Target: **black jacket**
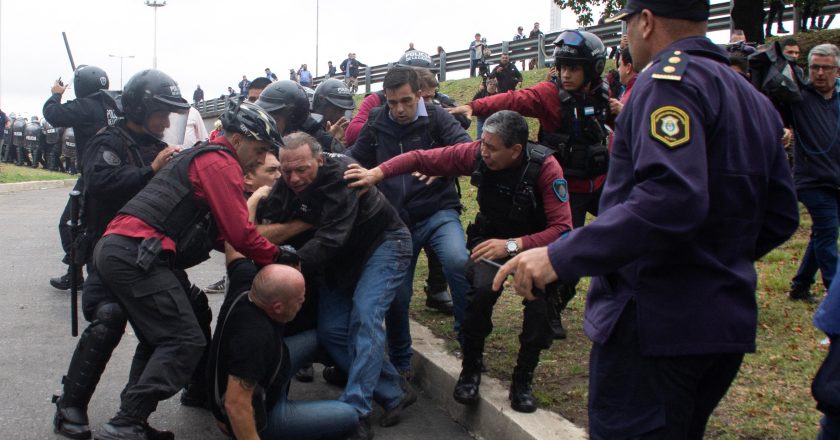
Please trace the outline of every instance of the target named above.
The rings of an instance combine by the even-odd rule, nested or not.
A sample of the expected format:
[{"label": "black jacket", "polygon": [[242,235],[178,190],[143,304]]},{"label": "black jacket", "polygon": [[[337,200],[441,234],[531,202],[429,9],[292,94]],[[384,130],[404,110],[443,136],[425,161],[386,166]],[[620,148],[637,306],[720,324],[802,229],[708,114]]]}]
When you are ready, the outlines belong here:
[{"label": "black jacket", "polygon": [[73,100],[61,104],[61,94],[53,94],[45,103],[42,110],[43,116],[55,127],[73,127],[77,149],[77,158],[83,165],[86,158],[86,148],[89,141],[96,133],[108,124],[108,112],[103,100],[102,92],[97,92],[86,97]]},{"label": "black jacket", "polygon": [[498,90],[501,93],[516,89],[515,88],[518,83],[522,82],[522,76],[521,74],[513,62],[509,62],[505,65],[498,64],[489,74],[489,78],[494,78],[497,80]]},{"label": "black jacket", "polygon": [[[395,156],[409,151],[442,147],[471,141],[469,136],[446,110],[436,105],[426,105],[427,116],[419,116],[415,121],[403,126],[391,120],[387,105],[373,110],[355,145],[347,153],[366,168],[372,168]],[[411,175],[391,177],[380,183],[378,187],[399,213],[404,222],[410,227],[443,209],[461,209],[460,199],[454,183],[454,178],[440,178],[428,185]]]}]

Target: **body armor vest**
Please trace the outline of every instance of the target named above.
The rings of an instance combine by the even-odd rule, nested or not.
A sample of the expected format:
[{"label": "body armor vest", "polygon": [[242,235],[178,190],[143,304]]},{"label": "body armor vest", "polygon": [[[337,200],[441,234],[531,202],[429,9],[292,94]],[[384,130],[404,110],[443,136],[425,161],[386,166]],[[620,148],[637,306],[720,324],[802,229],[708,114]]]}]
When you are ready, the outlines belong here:
[{"label": "body armor vest", "polygon": [[531,234],[545,229],[547,224],[542,198],[537,189],[537,182],[544,160],[553,153],[549,148],[536,144],[528,143],[525,150],[526,154],[525,161],[517,167],[496,171],[490,170],[481,158],[479,149],[476,168],[471,176],[471,183],[478,188],[477,198],[479,210],[474,223],[468,230],[468,247],[472,248],[478,242],[491,238],[512,238]]},{"label": "body armor vest", "polygon": [[562,166],[565,176],[576,178],[590,178],[601,175],[606,174],[608,168],[609,154],[607,143],[607,130],[605,124],[609,111],[608,102],[609,90],[606,84],[602,82],[601,91],[593,97],[587,96],[582,101],[560,87],[559,92],[563,113],[559,131],[547,133],[540,127],[538,138],[539,142],[555,150],[555,157]]},{"label": "body armor vest", "polygon": [[176,244],[176,252],[173,264],[174,268],[189,268],[209,259],[218,231],[207,203],[196,198],[189,177],[189,165],[198,155],[214,151],[221,151],[231,154],[225,146],[211,145],[205,143],[189,149],[173,157],[170,163],[159,171],[151,181],[132,199],[120,210],[120,214],[127,214],[136,217],[174,240]]}]

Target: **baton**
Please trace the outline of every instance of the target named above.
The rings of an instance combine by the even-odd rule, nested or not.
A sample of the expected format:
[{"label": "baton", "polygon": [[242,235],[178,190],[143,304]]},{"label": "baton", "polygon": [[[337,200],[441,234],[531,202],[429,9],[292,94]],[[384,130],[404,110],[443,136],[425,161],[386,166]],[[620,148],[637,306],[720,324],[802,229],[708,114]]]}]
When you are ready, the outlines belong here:
[{"label": "baton", "polygon": [[71,208],[70,225],[71,242],[70,253],[70,268],[71,276],[70,280],[71,316],[71,335],[74,337],[78,336],[78,321],[77,317],[78,313],[78,277],[79,267],[76,260],[76,248],[77,230],[79,226],[80,202],[80,191],[74,190],[70,192],[70,204]]},{"label": "baton", "polygon": [[[65,32],[62,32],[64,43],[69,59],[72,68],[75,73],[76,67],[69,45],[67,37]],[[72,197],[72,192],[71,195]]]}]

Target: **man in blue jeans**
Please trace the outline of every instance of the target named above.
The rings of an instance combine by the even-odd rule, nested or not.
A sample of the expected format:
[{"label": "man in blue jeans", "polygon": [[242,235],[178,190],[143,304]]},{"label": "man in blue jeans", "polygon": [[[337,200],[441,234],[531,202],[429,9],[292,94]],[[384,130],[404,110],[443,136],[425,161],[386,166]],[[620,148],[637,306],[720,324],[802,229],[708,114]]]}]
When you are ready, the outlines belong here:
[{"label": "man in blue jeans", "polygon": [[211,385],[211,407],[220,429],[227,435],[238,438],[287,439],[297,440],[331,438],[346,434],[355,428],[359,418],[353,407],[337,400],[307,401],[290,401],[287,394],[292,373],[314,357],[318,344],[314,329],[284,338],[284,324],[292,320],[301,308],[305,293],[303,274],[290,266],[270,265],[258,271],[253,262],[237,254],[227,267],[231,289],[222,306],[212,346],[208,368],[208,381]]},{"label": "man in blue jeans", "polygon": [[826,440],[840,438],[840,280],[835,280],[830,287],[827,295],[815,313],[813,320],[814,325],[828,336],[830,342],[829,351],[822,365],[818,371],[812,383],[812,393],[817,403],[817,409],[824,413],[821,423],[821,430],[816,440]]},{"label": "man in blue jeans", "polygon": [[[385,179],[377,187],[396,210],[411,232],[413,247],[412,259],[402,288],[397,295],[386,319],[390,360],[406,379],[411,376],[411,341],[408,312],[413,289],[414,272],[420,249],[430,247],[440,260],[445,278],[451,289],[455,320],[454,330],[459,333],[466,305],[466,295],[470,288],[465,275],[464,268],[469,258],[460,217],[461,204],[454,177],[446,177],[432,180],[406,175]],[[469,136],[454,117],[440,106],[425,103],[421,95],[419,77],[416,68],[397,66],[388,71],[383,80],[385,105],[371,111],[365,126],[348,154],[366,168],[372,168],[407,151],[432,149],[471,141]]]},{"label": "man in blue jeans", "polygon": [[282,180],[278,181],[267,200],[263,218],[281,225],[298,219],[313,226],[312,235],[299,249],[302,272],[308,275],[322,272],[318,322],[318,339],[339,368],[348,374],[347,385],[339,400],[353,406],[360,420],[351,439],[369,439],[373,437],[369,419],[374,399],[386,410],[378,424],[385,427],[397,424],[403,409],[416,401],[416,394],[409,388],[403,391],[399,374],[384,355],[385,334],[383,322],[396,294],[401,287],[411,259],[411,236],[395,211],[382,194],[375,188],[364,193],[347,187],[342,174],[353,160],[343,155],[322,153],[322,148],[312,136],[299,132],[286,136],[280,154]]},{"label": "man in blue jeans", "polygon": [[790,113],[796,138],[794,154],[794,180],[799,201],[806,207],[812,219],[811,237],[802,259],[799,269],[793,279],[789,296],[793,300],[817,302],[809,289],[814,282],[817,269],[821,272],[824,287],[828,289],[834,277],[838,261],[838,234],[840,201],[840,121],[840,98],[837,91],[838,66],[840,62],[840,49],[831,44],[821,44],[811,50],[808,57],[810,84],[803,86],[802,101],[790,106]]}]

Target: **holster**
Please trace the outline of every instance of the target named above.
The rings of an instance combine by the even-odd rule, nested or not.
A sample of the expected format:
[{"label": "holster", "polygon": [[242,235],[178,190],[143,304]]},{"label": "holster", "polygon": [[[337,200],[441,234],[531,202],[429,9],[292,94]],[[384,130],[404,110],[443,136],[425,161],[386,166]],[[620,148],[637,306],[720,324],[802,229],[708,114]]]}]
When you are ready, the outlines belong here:
[{"label": "holster", "polygon": [[161,240],[156,237],[148,237],[142,241],[138,249],[138,255],[135,263],[139,268],[145,272],[149,270],[158,258],[163,249],[162,248]]}]

